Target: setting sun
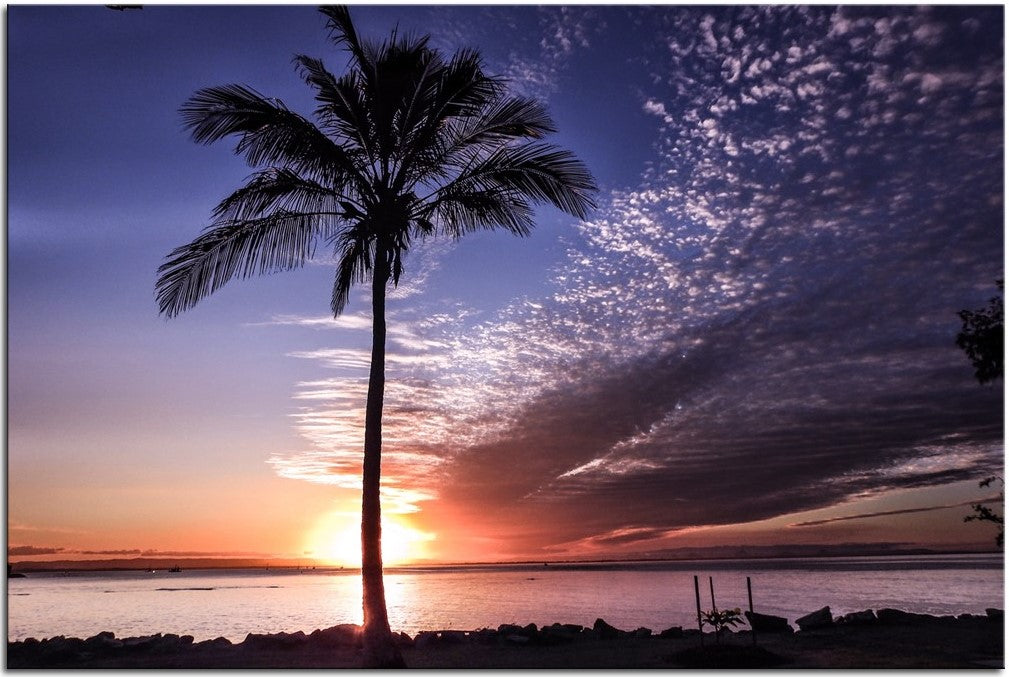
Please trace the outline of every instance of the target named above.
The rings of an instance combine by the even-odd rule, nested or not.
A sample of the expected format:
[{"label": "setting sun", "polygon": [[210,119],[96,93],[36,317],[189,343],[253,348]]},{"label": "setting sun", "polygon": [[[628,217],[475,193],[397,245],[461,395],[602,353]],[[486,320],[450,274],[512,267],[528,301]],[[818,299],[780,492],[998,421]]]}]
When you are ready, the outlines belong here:
[{"label": "setting sun", "polygon": [[[306,542],[306,552],[312,557],[333,565],[360,567],[361,544],[359,515],[336,512],[324,515],[309,533]],[[384,564],[390,566],[400,565],[427,558],[426,543],[434,539],[434,534],[426,533],[409,526],[400,518],[382,517],[382,548]]]}]

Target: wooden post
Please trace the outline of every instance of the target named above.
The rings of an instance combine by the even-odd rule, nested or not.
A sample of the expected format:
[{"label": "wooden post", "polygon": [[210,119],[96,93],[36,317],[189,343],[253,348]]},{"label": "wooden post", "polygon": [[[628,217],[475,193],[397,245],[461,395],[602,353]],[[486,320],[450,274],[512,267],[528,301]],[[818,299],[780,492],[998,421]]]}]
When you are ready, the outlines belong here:
[{"label": "wooden post", "polygon": [[751,579],[748,575],[746,578],[748,597],[749,610],[751,615],[750,619],[752,643],[756,646],[756,632],[754,627],[752,618],[754,613],[751,583]]},{"label": "wooden post", "polygon": [[710,591],[712,606],[712,611],[717,611],[717,607],[714,594],[713,587],[713,579],[709,575],[709,583]]},{"label": "wooden post", "polygon": [[699,589],[698,576],[695,574],[694,579],[695,595],[698,627],[700,634],[701,647],[705,646],[704,645],[703,627],[701,613],[701,607]]}]

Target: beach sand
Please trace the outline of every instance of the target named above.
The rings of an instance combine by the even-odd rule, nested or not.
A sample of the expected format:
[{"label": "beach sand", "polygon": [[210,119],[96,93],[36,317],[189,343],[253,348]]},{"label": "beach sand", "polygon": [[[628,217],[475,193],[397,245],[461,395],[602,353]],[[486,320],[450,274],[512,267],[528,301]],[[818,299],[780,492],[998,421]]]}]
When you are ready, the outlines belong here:
[{"label": "beach sand", "polygon": [[[861,626],[842,625],[782,634],[758,634],[756,644],[748,631],[723,634],[719,646],[710,632],[702,636],[689,630],[677,637],[633,636],[631,632],[607,639],[587,628],[566,636],[548,635],[543,628],[521,640],[522,635],[507,631],[421,633],[413,639],[402,635],[403,655],[410,668],[601,668],[750,667],[813,668],[1000,668],[1004,666],[1004,634],[1002,617],[964,616],[957,618],[919,617]],[[354,636],[355,626],[339,626],[325,631],[253,635],[237,645],[222,639],[195,643],[189,638],[172,635],[118,639],[108,632],[85,640],[60,638],[9,643],[6,668],[357,668],[361,660]]]}]

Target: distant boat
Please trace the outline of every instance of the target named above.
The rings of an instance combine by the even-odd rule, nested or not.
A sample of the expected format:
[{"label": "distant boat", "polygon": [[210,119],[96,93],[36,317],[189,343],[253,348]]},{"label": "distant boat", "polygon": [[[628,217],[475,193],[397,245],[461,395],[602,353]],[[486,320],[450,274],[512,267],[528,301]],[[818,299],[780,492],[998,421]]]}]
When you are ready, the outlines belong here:
[{"label": "distant boat", "polygon": [[181,567],[176,566],[169,569],[169,572],[173,573],[177,573],[182,571]]}]

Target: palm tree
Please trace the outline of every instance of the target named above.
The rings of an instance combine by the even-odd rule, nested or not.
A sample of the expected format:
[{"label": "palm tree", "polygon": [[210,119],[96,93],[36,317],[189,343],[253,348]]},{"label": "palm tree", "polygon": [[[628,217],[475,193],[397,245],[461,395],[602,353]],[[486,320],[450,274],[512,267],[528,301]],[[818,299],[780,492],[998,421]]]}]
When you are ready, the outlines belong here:
[{"label": "palm tree", "polygon": [[534,205],[551,204],[578,218],[586,218],[596,186],[590,173],[572,153],[540,140],[556,129],[544,106],[533,100],[508,95],[504,80],[485,74],[478,52],[463,49],[447,59],[429,44],[429,38],[393,34],[380,44],[359,38],[346,7],[323,7],[331,39],[350,54],[347,70],[337,78],[317,58],[295,56],[297,70],[316,95],[315,123],[249,87],[236,84],[200,89],[180,108],[186,127],[199,144],[237,137],[236,152],[259,170],[215,208],[212,222],[195,240],[172,251],[158,271],[156,294],[161,314],[173,318],[234,278],[298,268],[313,256],[320,241],[333,247],[337,261],[330,308],[336,317],[346,308],[352,285],[371,281],[373,338],[365,421],[362,512],[363,641],[365,665],[388,667],[404,664],[390,632],[382,577],[380,485],[386,333],[385,309],[388,284],[398,285],[411,242],[436,234],[455,238],[474,230],[502,228],[521,237],[532,231]]}]

